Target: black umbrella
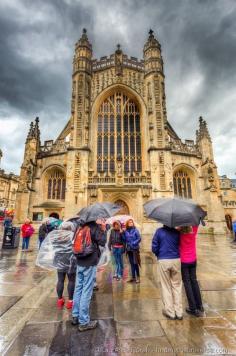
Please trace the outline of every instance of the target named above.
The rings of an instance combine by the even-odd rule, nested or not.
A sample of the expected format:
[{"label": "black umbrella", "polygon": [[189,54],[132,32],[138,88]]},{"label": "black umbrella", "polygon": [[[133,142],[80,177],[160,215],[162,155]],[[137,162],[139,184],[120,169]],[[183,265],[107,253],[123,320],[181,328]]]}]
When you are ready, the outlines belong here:
[{"label": "black umbrella", "polygon": [[107,202],[103,202],[101,203],[96,203],[82,209],[78,212],[79,219],[85,223],[93,221],[95,221],[98,219],[106,219],[114,215],[121,210],[122,207],[114,203]]},{"label": "black umbrella", "polygon": [[181,199],[177,198],[162,198],[151,200],[144,204],[144,209],[146,214],[148,218],[156,220],[170,227],[183,226],[193,226],[198,225],[201,221],[203,224],[203,220],[207,214],[199,205],[190,200]]}]

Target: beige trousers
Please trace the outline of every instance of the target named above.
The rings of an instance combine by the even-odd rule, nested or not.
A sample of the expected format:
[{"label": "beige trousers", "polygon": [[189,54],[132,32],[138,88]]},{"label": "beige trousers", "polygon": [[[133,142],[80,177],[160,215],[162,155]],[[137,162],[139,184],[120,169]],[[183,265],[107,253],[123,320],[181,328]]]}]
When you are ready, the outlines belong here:
[{"label": "beige trousers", "polygon": [[172,317],[176,316],[180,317],[183,315],[182,300],[182,285],[181,268],[181,264],[180,259],[164,259],[159,261],[160,278],[162,290],[162,300],[164,305],[164,309],[167,314]]}]

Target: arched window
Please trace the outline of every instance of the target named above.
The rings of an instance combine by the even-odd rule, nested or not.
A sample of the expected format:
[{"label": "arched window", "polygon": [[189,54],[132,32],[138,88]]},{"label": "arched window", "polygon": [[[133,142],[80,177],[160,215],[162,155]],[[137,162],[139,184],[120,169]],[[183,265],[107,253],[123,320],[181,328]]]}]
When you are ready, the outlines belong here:
[{"label": "arched window", "polygon": [[48,199],[59,200],[64,200],[65,198],[65,194],[66,180],[64,175],[63,172],[57,169],[56,170],[52,170],[48,176],[47,187],[47,197]]},{"label": "arched window", "polygon": [[125,173],[141,172],[142,168],[141,155],[141,143],[140,120],[139,110],[137,104],[129,97],[119,92],[118,92],[107,98],[101,105],[98,114],[97,145],[97,171],[100,172],[114,173],[116,169],[116,162],[118,161],[123,162],[123,169]]},{"label": "arched window", "polygon": [[173,178],[174,188],[174,194],[177,196],[184,198],[192,198],[192,188],[191,179],[188,174],[185,170],[180,170],[175,173]]}]

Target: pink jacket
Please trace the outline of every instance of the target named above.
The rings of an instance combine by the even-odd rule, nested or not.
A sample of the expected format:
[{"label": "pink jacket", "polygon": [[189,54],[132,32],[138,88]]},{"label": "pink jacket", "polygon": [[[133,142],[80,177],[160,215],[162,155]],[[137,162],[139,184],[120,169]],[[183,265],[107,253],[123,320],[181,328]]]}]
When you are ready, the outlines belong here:
[{"label": "pink jacket", "polygon": [[186,263],[191,263],[196,261],[197,260],[196,247],[196,239],[198,230],[198,226],[194,226],[192,229],[192,232],[188,233],[181,233],[180,238],[180,256],[181,262]]}]

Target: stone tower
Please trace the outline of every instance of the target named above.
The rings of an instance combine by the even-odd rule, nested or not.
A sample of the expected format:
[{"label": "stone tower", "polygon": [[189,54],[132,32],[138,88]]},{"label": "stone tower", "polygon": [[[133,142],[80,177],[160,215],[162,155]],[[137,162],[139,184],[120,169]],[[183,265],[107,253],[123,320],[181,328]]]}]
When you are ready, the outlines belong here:
[{"label": "stone tower", "polygon": [[40,149],[40,140],[39,119],[40,118],[36,117],[35,122],[31,122],[25,144],[25,147],[23,163],[21,167],[19,182],[16,199],[16,220],[21,222],[25,220],[30,214],[31,198],[31,194],[34,190],[34,180],[37,164],[37,155]]},{"label": "stone tower", "polygon": [[205,198],[205,202],[207,203],[208,221],[208,225],[212,232],[216,231],[224,233],[225,229],[224,230],[225,220],[224,211],[223,207],[219,181],[218,177],[217,167],[214,160],[214,156],[213,152],[212,141],[208,129],[206,121],[201,117],[199,119],[199,128],[196,132],[196,142],[199,148],[202,157],[201,170],[201,174],[200,179],[202,180],[203,190],[203,194]]},{"label": "stone tower", "polygon": [[91,94],[92,56],[92,46],[88,40],[86,29],[83,29],[82,36],[75,46],[75,52],[73,62],[72,87],[71,116],[71,133],[70,146],[68,150],[67,169],[67,185],[66,204],[70,207],[68,214],[74,214],[75,212],[77,202],[80,201],[82,206],[86,205],[87,197],[87,193],[84,187],[88,179],[88,162],[90,149],[89,148],[90,107]]},{"label": "stone tower", "polygon": [[151,172],[152,180],[155,184],[153,197],[158,197],[163,195],[163,192],[170,192],[170,187],[169,182],[172,182],[172,175],[170,169],[166,171],[166,166],[171,167],[171,160],[170,151],[167,145],[167,138],[165,129],[167,121],[165,87],[165,81],[163,63],[161,52],[161,46],[157,39],[155,38],[152,30],[150,30],[148,39],[144,46],[143,52],[144,58],[144,72],[145,98],[147,109],[149,136],[149,148]]}]

